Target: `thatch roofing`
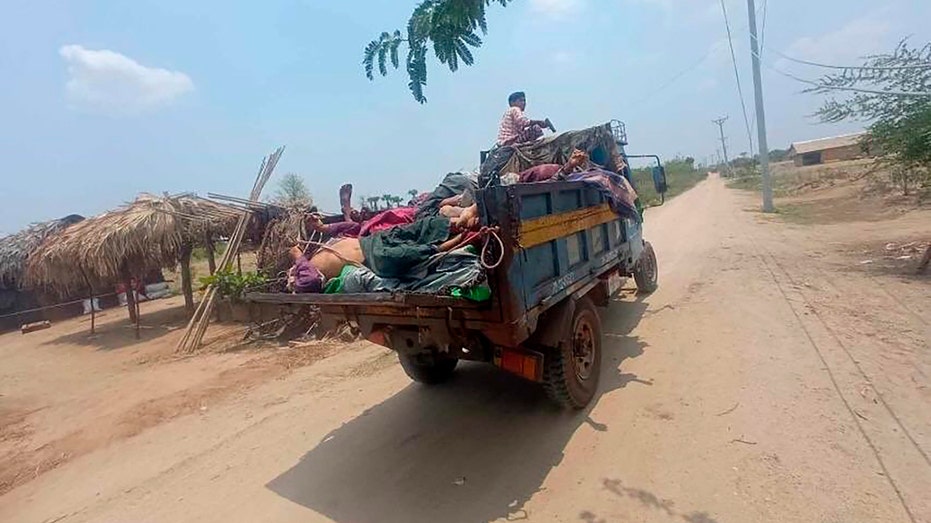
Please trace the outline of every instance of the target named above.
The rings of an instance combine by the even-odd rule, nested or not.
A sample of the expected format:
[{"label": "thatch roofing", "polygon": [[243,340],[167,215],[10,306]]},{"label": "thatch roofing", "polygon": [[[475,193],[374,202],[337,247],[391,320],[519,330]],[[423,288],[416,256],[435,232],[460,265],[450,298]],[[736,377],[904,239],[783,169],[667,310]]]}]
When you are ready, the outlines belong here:
[{"label": "thatch roofing", "polygon": [[0,238],[0,287],[7,288],[14,288],[22,286],[28,258],[47,238],[84,219],[81,215],[72,214],[59,219],[38,223],[34,223],[19,232]]},{"label": "thatch roofing", "polygon": [[225,235],[231,233],[241,210],[192,195],[167,196],[161,197],[143,193],[134,202],[76,224],[45,242],[30,258],[27,270],[27,282],[35,286],[44,286],[62,291],[84,289],[84,275],[94,283],[120,281],[124,266],[135,276],[153,268],[174,267],[184,244],[202,244],[206,235]]}]

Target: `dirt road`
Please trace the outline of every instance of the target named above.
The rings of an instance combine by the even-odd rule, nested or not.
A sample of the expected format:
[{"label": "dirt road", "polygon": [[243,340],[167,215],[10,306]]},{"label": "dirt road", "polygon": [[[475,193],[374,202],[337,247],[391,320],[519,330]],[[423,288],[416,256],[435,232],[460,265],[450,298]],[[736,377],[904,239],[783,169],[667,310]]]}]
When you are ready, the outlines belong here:
[{"label": "dirt road", "polygon": [[890,230],[905,236],[926,227],[928,215],[908,215],[886,224],[789,225],[757,213],[755,200],[713,178],[649,214],[646,233],[657,248],[661,289],[645,299],[629,293],[604,312],[606,363],[599,397],[591,409],[578,415],[554,410],[536,386],[483,366],[467,365],[452,383],[432,390],[410,383],[387,350],[362,344],[216,405],[210,405],[78,458],[0,497],[0,521],[34,522],[329,521],[360,523],[388,522],[569,521],[808,522],[931,521],[931,351],[931,286],[928,281],[885,274],[861,262],[852,246],[893,240]]}]

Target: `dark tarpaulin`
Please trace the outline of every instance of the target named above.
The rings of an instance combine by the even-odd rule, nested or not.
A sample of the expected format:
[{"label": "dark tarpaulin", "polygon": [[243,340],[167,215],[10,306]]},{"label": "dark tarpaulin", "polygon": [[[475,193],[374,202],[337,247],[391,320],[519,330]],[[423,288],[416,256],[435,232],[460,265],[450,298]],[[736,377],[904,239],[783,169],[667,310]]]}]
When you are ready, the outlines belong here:
[{"label": "dark tarpaulin", "polygon": [[402,278],[408,275],[412,268],[427,260],[431,256],[438,252],[438,245],[448,239],[450,230],[450,220],[444,217],[423,218],[409,225],[402,225],[361,238],[360,243],[366,266],[379,276],[386,278]]},{"label": "dark tarpaulin", "polygon": [[380,277],[366,267],[351,267],[341,275],[342,280],[339,292],[348,293],[399,291],[444,295],[452,288],[471,288],[485,280],[485,274],[478,256],[465,247],[449,252],[436,254],[410,270],[404,279]]},{"label": "dark tarpaulin", "polygon": [[461,173],[448,173],[434,191],[427,196],[425,200],[419,204],[417,212],[415,216],[415,221],[426,217],[437,216],[439,213],[440,203],[445,199],[468,192],[474,192],[477,188],[477,181],[475,177]]},{"label": "dark tarpaulin", "polygon": [[484,187],[492,179],[508,173],[519,173],[534,166],[544,164],[563,164],[568,161],[574,148],[587,152],[591,161],[611,171],[621,173],[625,164],[621,156],[609,123],[583,130],[567,132],[527,143],[501,147],[492,150],[481,167],[480,185]]}]

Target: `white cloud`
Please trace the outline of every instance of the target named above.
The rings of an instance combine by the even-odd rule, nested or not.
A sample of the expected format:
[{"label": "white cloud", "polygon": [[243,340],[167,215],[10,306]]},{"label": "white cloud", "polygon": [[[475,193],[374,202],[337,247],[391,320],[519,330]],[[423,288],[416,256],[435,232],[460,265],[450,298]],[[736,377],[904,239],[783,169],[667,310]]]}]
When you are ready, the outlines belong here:
[{"label": "white cloud", "polygon": [[166,105],[195,88],[192,80],[182,72],[144,66],[124,55],[110,50],[91,50],[78,45],[66,45],[59,48],[59,53],[66,63],[68,74],[66,93],[69,102],[79,107],[110,114],[135,114]]},{"label": "white cloud", "polygon": [[[796,39],[786,50],[785,54],[794,58],[839,65],[855,64],[865,55],[883,52],[882,46],[886,36],[891,32],[891,23],[874,14],[855,19],[837,30],[817,36],[808,36]],[[793,64],[782,58],[775,65],[780,68],[787,68]]]},{"label": "white cloud", "polygon": [[558,64],[568,64],[573,60],[574,56],[572,53],[563,50],[555,52],[552,56],[553,61]]},{"label": "white cloud", "polygon": [[559,16],[574,12],[581,7],[582,0],[531,0],[531,8],[536,11],[551,16]]}]

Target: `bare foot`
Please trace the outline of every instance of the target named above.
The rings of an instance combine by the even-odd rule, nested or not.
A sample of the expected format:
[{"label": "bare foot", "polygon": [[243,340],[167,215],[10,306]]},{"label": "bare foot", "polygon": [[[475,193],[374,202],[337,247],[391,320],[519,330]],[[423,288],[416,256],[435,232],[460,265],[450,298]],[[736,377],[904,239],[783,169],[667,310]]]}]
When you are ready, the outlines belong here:
[{"label": "bare foot", "polygon": [[352,216],[351,199],[353,186],[350,184],[343,184],[339,190],[339,197],[341,208],[345,221],[352,221]]}]

